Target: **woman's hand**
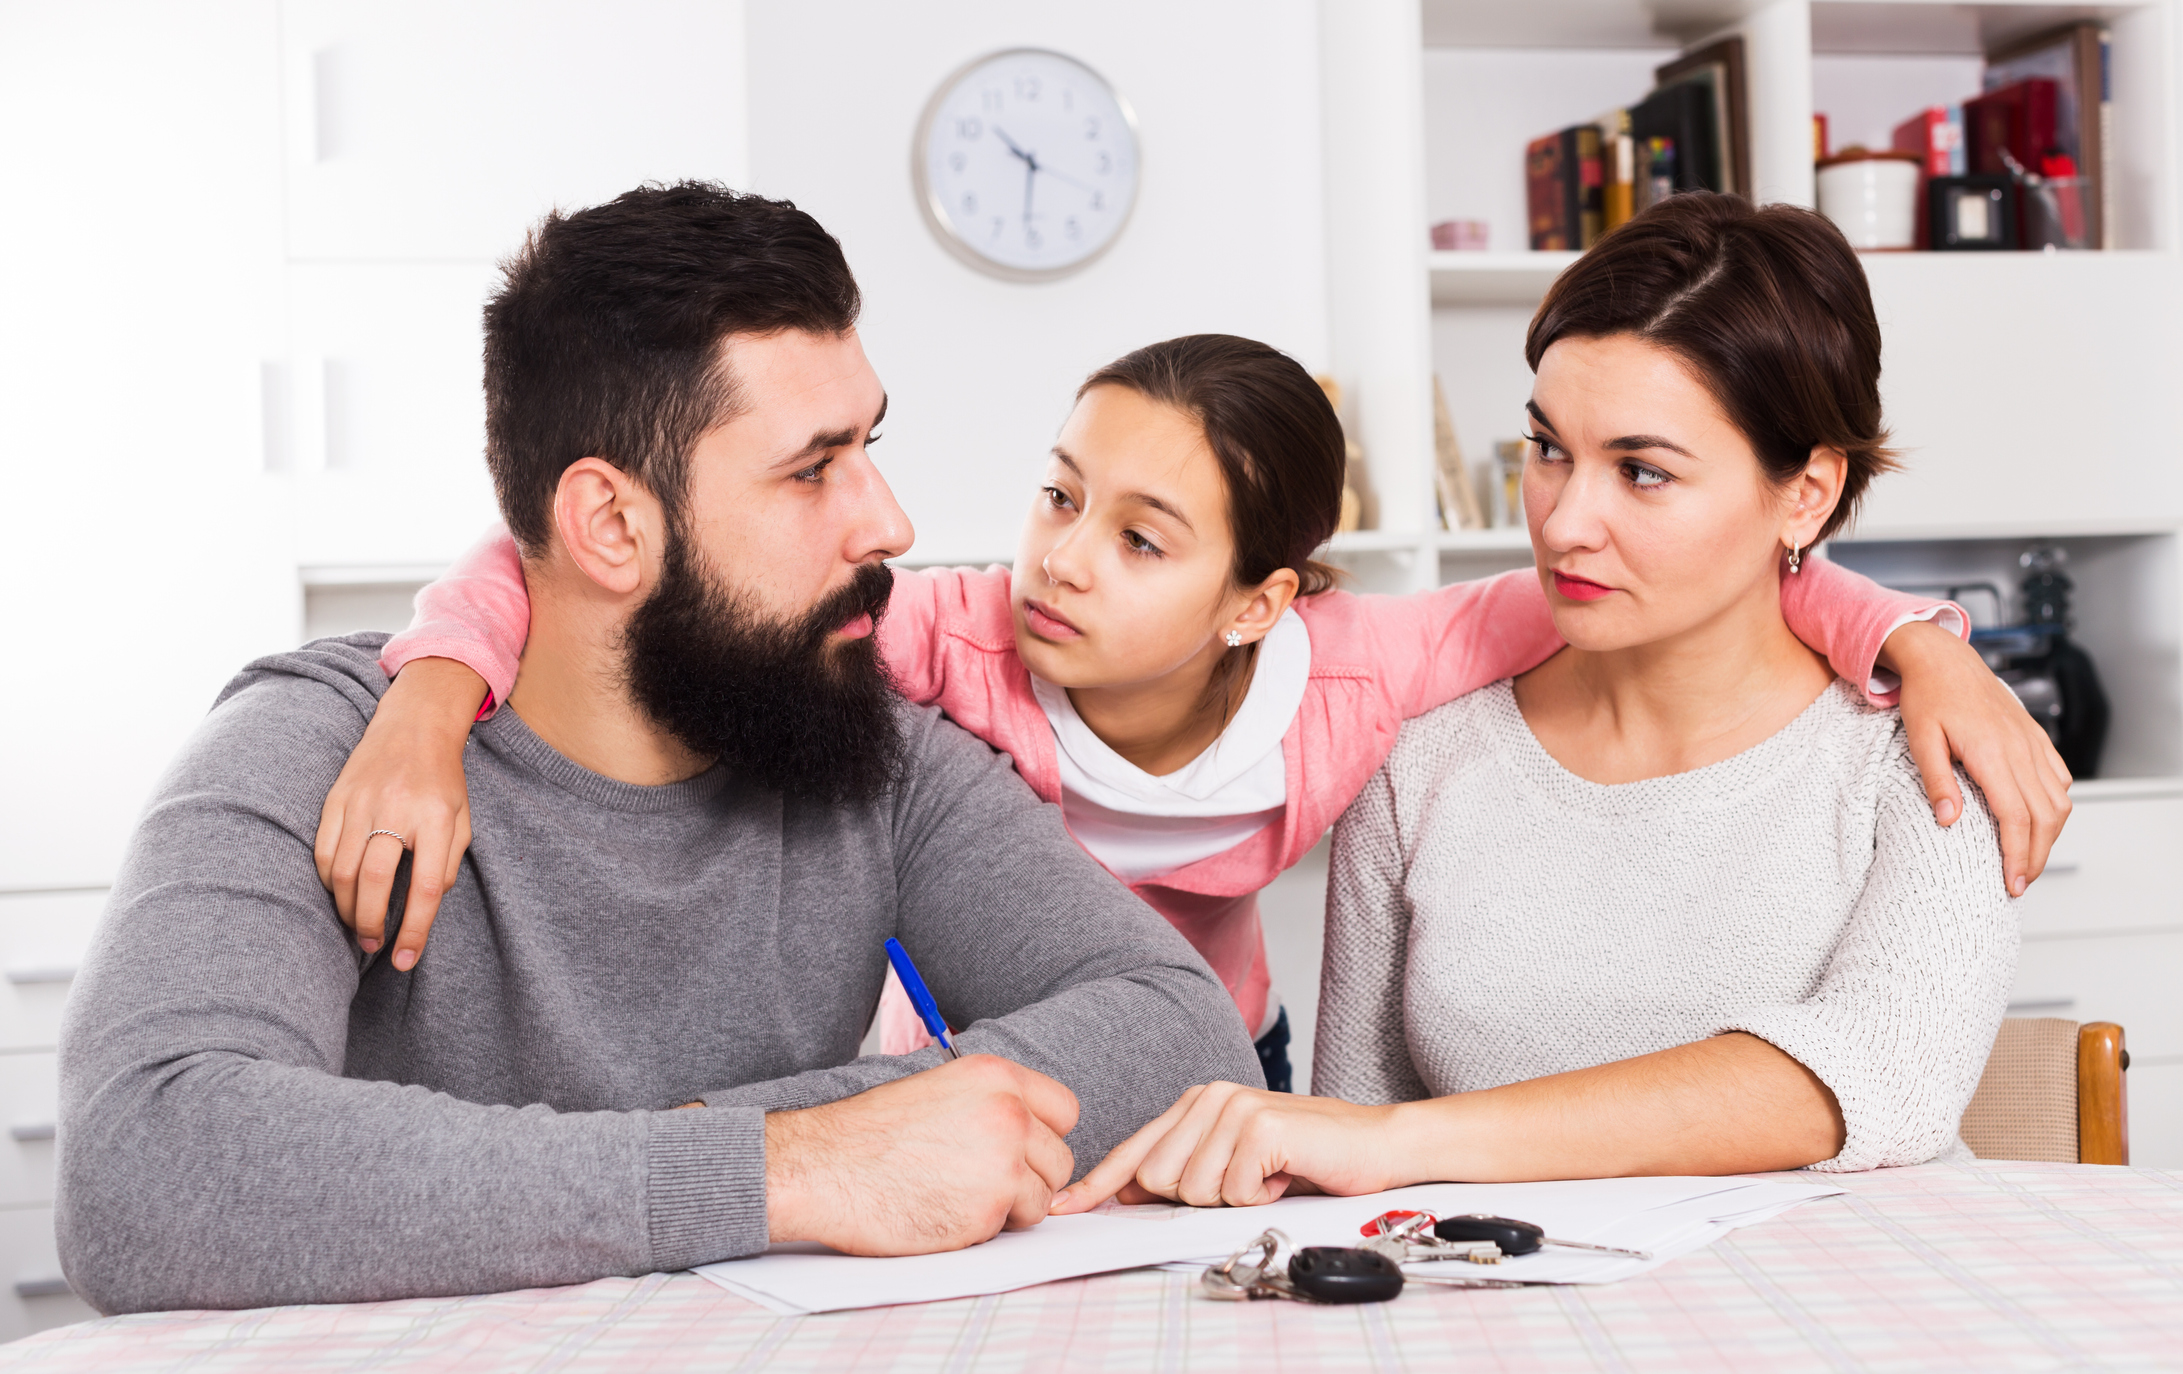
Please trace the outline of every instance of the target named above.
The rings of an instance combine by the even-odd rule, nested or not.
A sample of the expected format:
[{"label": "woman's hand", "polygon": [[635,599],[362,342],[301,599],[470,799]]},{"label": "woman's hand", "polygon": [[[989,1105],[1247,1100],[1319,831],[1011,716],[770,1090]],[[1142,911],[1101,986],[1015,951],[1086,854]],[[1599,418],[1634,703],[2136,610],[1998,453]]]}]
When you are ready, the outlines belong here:
[{"label": "woman's hand", "polygon": [[405,667],[382,698],[362,738],[327,797],[313,850],[320,879],[334,896],[338,913],[367,954],[380,948],[392,886],[404,847],[415,851],[402,926],[391,959],[397,970],[409,971],[419,959],[444,893],[455,883],[471,834],[462,749],[487,689],[483,679],[466,666],[448,659],[424,658]]},{"label": "woman's hand", "polygon": [[1168,1199],[1196,1206],[1249,1206],[1270,1203],[1287,1193],[1314,1190],[1343,1196],[1378,1191],[1413,1181],[1397,1176],[1391,1123],[1395,1108],[1359,1106],[1338,1100],[1272,1092],[1221,1082],[1189,1088],[1171,1108],[1118,1146],[1083,1178],[1053,1199],[1053,1215],[1081,1214],[1118,1195],[1124,1203]]},{"label": "woman's hand", "polygon": [[2070,774],[2046,734],[1974,650],[1956,636],[1930,623],[1916,622],[1898,628],[1882,646],[1881,664],[1902,676],[1900,707],[1911,753],[1920,770],[1938,822],[1948,827],[1962,814],[1962,801],[1952,761],[1958,759],[1981,789],[2000,835],[2008,893],[2019,897],[2042,872],[2052,846],[2070,813]]}]

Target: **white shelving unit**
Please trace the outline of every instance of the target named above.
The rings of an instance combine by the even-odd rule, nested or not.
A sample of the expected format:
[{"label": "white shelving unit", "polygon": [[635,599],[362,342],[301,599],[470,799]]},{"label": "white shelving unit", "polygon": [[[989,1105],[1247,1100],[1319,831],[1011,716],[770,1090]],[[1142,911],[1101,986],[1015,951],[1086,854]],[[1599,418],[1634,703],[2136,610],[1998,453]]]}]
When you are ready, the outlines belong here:
[{"label": "white shelving unit", "polygon": [[[1428,420],[1431,378],[1441,379],[1465,456],[1475,463],[1518,432],[1530,381],[1521,340],[1541,296],[1577,255],[1524,249],[1522,149],[1528,139],[1643,97],[1655,65],[1731,31],[1746,37],[1755,180],[1762,199],[1812,204],[1809,115],[1828,111],[1838,143],[1872,141],[1920,106],[1974,93],[1986,47],[2088,17],[2111,29],[2119,251],[2069,254],[1870,254],[1864,260],[1886,337],[1885,398],[1907,470],[1881,479],[1859,523],[1830,553],[1884,581],[1947,584],[1990,581],[2013,593],[2016,555],[2036,540],[2067,546],[2079,587],[2077,636],[2100,667],[2115,716],[2100,777],[2075,787],[2076,810],[2047,875],[2020,904],[2026,940],[2015,998],[2019,1012],[2120,1021],[2130,1044],[2134,1160],[2183,1167],[2183,1018],[2172,990],[2183,969],[2183,865],[2173,840],[2183,823],[2183,465],[2172,450],[2183,355],[2172,321],[2183,311],[2183,263],[2178,257],[2177,25],[2174,0],[2101,5],[1892,3],[1888,0],[1703,0],[1669,7],[1635,0],[1550,0],[1515,7],[1483,0],[1401,0],[1406,32],[1377,28],[1374,53],[1328,59],[1328,148],[1339,148],[1345,70],[1379,67],[1375,168],[1404,164],[1406,178],[1373,194],[1372,210],[1409,237],[1342,235],[1339,225],[1364,219],[1353,204],[1330,216],[1330,253],[1381,255],[1374,290],[1338,307],[1384,325],[1370,360],[1335,349],[1370,459],[1384,528],[1337,537],[1330,550],[1362,590],[1412,590],[1531,562],[1523,530],[1439,531]],[[1426,252],[1421,225],[1449,217],[1487,221],[1492,252]],[[1414,127],[1392,120],[1396,105],[1413,111]]]}]

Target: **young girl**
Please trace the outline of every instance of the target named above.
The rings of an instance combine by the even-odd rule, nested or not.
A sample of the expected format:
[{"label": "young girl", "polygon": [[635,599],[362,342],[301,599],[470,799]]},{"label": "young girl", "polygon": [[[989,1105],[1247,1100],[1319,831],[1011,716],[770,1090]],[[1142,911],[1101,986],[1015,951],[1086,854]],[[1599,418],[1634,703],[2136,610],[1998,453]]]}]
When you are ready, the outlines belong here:
[{"label": "young girl", "polygon": [[[1385,759],[1404,720],[1536,665],[1561,647],[1537,573],[1527,570],[1402,598],[1333,591],[1334,573],[1310,557],[1335,529],[1345,464],[1342,430],[1323,393],[1298,364],[1270,347],[1230,336],[1198,335],[1151,345],[1098,370],[1081,387],[1022,532],[1014,569],[899,571],[879,634],[882,653],[910,701],[934,705],[1005,753],[1038,796],[1059,804],[1074,838],[1190,940],[1224,982],[1266,1057],[1269,1084],[1287,1088],[1286,1017],[1272,993],[1255,897],[1320,838]],[[2006,870],[2028,882],[2058,827],[2066,778],[2043,735],[1966,645],[1925,621],[1938,616],[1968,631],[1959,608],[1897,595],[1828,562],[1808,560],[1783,582],[1783,612],[1792,629],[1877,700],[1894,699],[1874,673],[1883,648],[1915,693],[1905,709],[1942,823],[1959,810],[1948,753],[1960,753],[1999,815],[2023,814]],[[318,846],[320,870],[368,950],[379,947],[381,900],[359,921],[354,857],[371,829],[452,835],[449,851],[416,854],[421,871],[453,874],[467,836],[457,725],[475,713],[481,686],[465,672],[398,679],[327,801]],[[421,658],[456,659],[484,680],[486,711],[511,691],[528,625],[517,547],[498,532],[420,595],[413,627],[385,645],[381,662],[391,676]],[[414,896],[393,954],[398,969],[414,966],[433,912]],[[924,1037],[892,987],[881,1038],[890,1053],[916,1047]]]}]

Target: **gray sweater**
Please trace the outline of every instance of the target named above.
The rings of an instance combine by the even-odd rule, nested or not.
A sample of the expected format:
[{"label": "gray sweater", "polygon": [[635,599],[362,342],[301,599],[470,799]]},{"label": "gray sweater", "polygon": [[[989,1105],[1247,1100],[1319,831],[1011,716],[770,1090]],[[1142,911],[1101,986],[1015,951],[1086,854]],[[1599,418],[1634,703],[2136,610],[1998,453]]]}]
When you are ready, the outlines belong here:
[{"label": "gray sweater", "polygon": [[356,635],[257,661],[231,683],[154,793],[69,1003],[60,1043],[59,1246],[71,1285],[103,1311],[250,1306],[492,1291],[674,1269],[755,1252],[767,1244],[763,1112],[830,1102],[937,1062],[939,1053],[857,1058],[886,973],[882,941],[897,935],[917,960],[966,1052],[997,1053],[1060,1079],[1083,1105],[1069,1143],[1081,1172],[1191,1083],[1256,1079],[1257,1059],[1225,991],[1175,931],[1087,858],[999,755],[930,710],[903,708],[910,762],[901,785],[873,804],[836,808],[787,801],[716,770],[668,787],[625,785],[572,764],[505,709],[475,730],[465,760],[476,838],[413,974],[359,954],[314,873],[311,847],[321,803],[388,684],[374,661],[382,635]]}]

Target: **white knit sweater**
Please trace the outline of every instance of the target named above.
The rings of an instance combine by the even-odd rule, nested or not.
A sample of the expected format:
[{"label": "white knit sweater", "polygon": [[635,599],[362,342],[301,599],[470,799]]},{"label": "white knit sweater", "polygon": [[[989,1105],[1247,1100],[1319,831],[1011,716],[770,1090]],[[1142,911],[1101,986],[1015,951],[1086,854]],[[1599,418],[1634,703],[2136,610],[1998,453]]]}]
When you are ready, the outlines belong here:
[{"label": "white knit sweater", "polygon": [[2003,886],[1996,831],[1976,789],[1959,774],[1967,812],[1945,831],[1934,821],[1895,711],[1869,707],[1838,680],[1783,731],[1735,757],[1688,773],[1618,785],[1594,784],[1565,770],[1537,743],[1504,680],[1408,723],[1387,762],[1336,827],[1312,1092],[1371,1104],[1475,1090],[1629,1058],[1739,1029],[1765,1039],[1810,1068],[1838,1097],[1848,1129],[1841,1154],[1818,1167],[1846,1171],[1923,1162],[1950,1151],[2001,1019],[2018,949],[2017,919]]}]

